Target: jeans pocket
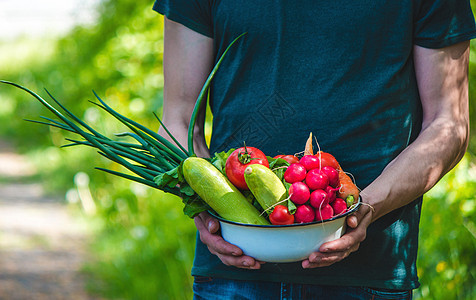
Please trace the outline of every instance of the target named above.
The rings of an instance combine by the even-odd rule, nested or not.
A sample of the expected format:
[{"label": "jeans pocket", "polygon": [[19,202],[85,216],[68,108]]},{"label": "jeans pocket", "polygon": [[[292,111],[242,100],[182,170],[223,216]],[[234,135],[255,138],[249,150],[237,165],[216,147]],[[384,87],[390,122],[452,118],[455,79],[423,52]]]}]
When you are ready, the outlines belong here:
[{"label": "jeans pocket", "polygon": [[213,289],[214,291],[213,285],[214,285],[212,277],[204,276],[194,276],[193,289],[194,296],[193,297],[194,300],[201,300],[214,299],[213,294]]},{"label": "jeans pocket", "polygon": [[371,300],[411,300],[412,298],[412,290],[397,290],[385,289],[381,289],[366,287],[362,287],[363,290],[367,293],[372,296]]}]

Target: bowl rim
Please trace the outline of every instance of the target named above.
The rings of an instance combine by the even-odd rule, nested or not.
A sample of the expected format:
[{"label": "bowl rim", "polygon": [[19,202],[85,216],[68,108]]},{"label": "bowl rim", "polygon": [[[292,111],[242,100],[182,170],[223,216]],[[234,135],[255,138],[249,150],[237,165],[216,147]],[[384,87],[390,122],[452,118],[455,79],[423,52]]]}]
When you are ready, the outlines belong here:
[{"label": "bowl rim", "polygon": [[321,224],[333,221],[347,216],[357,211],[359,207],[360,207],[362,203],[362,199],[360,195],[359,195],[357,203],[353,205],[352,209],[342,214],[336,216],[329,219],[319,221],[315,221],[306,223],[297,223],[286,225],[272,225],[274,224],[267,225],[249,224],[245,223],[241,223],[233,221],[227,220],[221,217],[215,212],[212,210],[208,210],[208,213],[220,221],[230,224],[247,227],[275,228],[289,228],[303,226],[307,226],[317,224]]}]

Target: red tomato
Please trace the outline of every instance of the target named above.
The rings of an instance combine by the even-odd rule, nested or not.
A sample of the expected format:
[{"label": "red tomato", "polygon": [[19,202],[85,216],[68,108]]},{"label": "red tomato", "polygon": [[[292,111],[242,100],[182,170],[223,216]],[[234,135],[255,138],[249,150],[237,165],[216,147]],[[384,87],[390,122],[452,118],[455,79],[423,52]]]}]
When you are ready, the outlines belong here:
[{"label": "red tomato", "polygon": [[324,152],[321,151],[321,152],[316,153],[315,156],[321,159],[321,168],[328,166],[338,170],[340,169],[340,166],[338,162],[334,156],[328,153]]},{"label": "red tomato", "polygon": [[269,164],[265,154],[260,150],[256,148],[252,147],[241,147],[232,152],[232,153],[228,158],[225,165],[225,171],[228,178],[237,188],[244,190],[249,190],[245,181],[244,176],[244,172],[247,166],[251,164],[260,164],[265,166],[269,168]]},{"label": "red tomato", "polygon": [[290,164],[294,163],[298,163],[299,162],[299,158],[294,155],[278,155],[274,157],[275,159],[278,158],[284,159],[286,161]]},{"label": "red tomato", "polygon": [[294,222],[294,215],[290,214],[287,207],[283,205],[276,205],[272,213],[270,214],[269,218],[270,222],[274,225],[286,225],[293,224]]}]

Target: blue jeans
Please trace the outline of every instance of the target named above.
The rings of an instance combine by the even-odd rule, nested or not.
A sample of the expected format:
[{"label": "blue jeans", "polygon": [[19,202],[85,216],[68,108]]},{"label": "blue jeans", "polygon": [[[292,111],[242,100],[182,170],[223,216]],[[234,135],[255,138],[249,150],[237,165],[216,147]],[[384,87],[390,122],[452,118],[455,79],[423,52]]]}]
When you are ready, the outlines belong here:
[{"label": "blue jeans", "polygon": [[365,287],[322,286],[316,285],[294,284],[285,283],[265,282],[243,281],[197,276],[194,281],[193,288],[195,300],[229,300],[233,299],[264,300],[290,300],[321,299],[344,300],[354,299],[359,300],[376,300],[397,299],[401,300],[412,299],[412,291],[400,291],[376,289]]}]

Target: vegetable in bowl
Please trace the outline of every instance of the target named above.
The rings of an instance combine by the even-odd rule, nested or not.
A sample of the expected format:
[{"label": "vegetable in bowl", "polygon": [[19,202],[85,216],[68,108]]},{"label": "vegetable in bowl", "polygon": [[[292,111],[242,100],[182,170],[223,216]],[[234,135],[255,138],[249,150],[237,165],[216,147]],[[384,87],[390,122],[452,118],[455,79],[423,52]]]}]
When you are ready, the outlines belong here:
[{"label": "vegetable in bowl", "polygon": [[[284,263],[301,261],[309,257],[311,253],[317,251],[323,243],[340,238],[346,229],[346,217],[357,211],[361,203],[360,197],[355,205],[344,213],[326,220],[319,221],[315,221],[308,223],[297,223],[274,225],[257,225],[238,223],[227,220],[221,217],[214,212],[209,212],[220,221],[221,234],[226,241],[235,245],[242,249],[245,255],[251,256],[260,261],[275,263]],[[282,211],[285,206],[277,205],[275,209]]]},{"label": "vegetable in bowl", "polygon": [[[323,191],[329,205],[338,197],[346,201],[346,208],[335,204],[336,210],[341,214],[346,212],[358,198],[358,189],[340,167],[332,155],[319,151],[315,156],[312,152],[312,140],[306,142],[305,155],[301,158],[296,155],[278,155],[273,158],[268,156],[255,147],[243,147],[216,154],[211,158],[205,159],[196,157],[193,146],[193,131],[198,111],[206,97],[209,85],[228,50],[241,36],[239,36],[228,47],[218,61],[204,85],[197,100],[189,125],[188,148],[183,147],[170,133],[157,115],[157,120],[169,136],[167,138],[116,111],[94,93],[98,101],[93,103],[129,128],[131,132],[121,133],[116,136],[133,138],[134,144],[110,138],[90,126],[72,113],[48,92],[58,109],[34,92],[18,84],[6,81],[0,83],[11,85],[26,91],[52,112],[58,119],[42,117],[42,120],[33,122],[58,128],[79,135],[83,139],[68,139],[71,143],[64,146],[89,146],[99,150],[99,154],[125,167],[129,172],[121,172],[102,168],[98,169],[123,178],[141,183],[179,196],[184,204],[184,213],[191,218],[202,212],[212,209],[222,217],[231,221],[265,226],[274,223],[290,222],[282,220],[284,210],[281,206],[286,208],[294,223],[315,221],[316,215],[323,219],[323,207],[312,204],[308,198],[296,200],[298,188],[290,188],[291,184],[299,183],[314,192],[319,189]],[[324,208],[334,212],[333,205]],[[274,212],[279,206],[281,214]],[[337,191],[337,182],[341,182]],[[328,213],[329,218],[335,216]]]}]

